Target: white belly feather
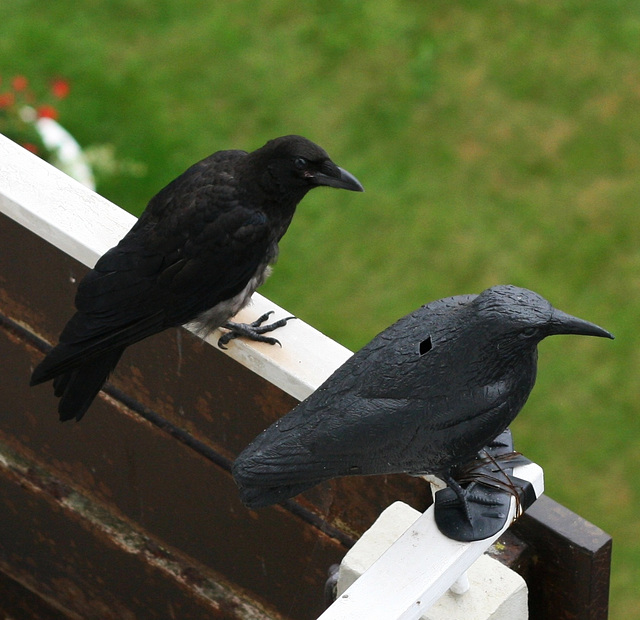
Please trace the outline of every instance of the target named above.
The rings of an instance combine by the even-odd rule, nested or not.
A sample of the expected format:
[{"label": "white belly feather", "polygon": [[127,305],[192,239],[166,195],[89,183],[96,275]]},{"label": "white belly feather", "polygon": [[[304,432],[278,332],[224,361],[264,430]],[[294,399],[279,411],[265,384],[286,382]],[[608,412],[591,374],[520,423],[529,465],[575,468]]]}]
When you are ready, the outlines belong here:
[{"label": "white belly feather", "polygon": [[259,268],[242,291],[233,297],[223,301],[211,308],[201,313],[190,325],[196,329],[198,334],[204,337],[230,319],[249,303],[251,297],[258,287],[263,284],[271,272],[271,266],[259,266]]}]

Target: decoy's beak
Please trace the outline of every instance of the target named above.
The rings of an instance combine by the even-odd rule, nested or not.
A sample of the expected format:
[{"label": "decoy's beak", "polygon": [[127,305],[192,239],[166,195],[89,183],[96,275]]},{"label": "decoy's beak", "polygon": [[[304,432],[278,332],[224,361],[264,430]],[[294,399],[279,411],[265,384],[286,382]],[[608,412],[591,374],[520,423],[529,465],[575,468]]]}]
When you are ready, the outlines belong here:
[{"label": "decoy's beak", "polygon": [[551,319],[552,331],[553,334],[568,334],[603,337],[613,339],[615,338],[610,332],[595,324],[568,314],[554,308]]}]

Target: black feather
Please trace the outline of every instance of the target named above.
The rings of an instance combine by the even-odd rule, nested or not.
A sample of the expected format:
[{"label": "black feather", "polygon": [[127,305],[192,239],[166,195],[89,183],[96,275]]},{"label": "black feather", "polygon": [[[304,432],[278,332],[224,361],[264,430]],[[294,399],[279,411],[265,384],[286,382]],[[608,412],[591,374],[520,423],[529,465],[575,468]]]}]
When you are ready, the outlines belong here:
[{"label": "black feather", "polygon": [[54,395],[60,398],[58,410],[60,420],[65,421],[74,418],[78,421],[82,418],[102,387],[108,376],[115,367],[125,348],[118,348],[110,351],[92,360],[88,361],[68,372],[58,375],[54,380]]}]

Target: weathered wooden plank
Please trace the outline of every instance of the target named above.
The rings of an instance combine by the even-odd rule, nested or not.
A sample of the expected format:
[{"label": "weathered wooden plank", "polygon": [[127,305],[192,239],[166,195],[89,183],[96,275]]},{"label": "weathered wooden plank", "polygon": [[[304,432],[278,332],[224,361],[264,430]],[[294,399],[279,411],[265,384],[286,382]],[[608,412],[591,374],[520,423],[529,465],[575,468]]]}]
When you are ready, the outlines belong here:
[{"label": "weathered wooden plank", "polygon": [[6,620],[68,620],[69,616],[46,602],[40,597],[19,583],[0,571],[0,617]]},{"label": "weathered wooden plank", "polygon": [[267,613],[229,587],[217,576],[163,548],[59,481],[33,463],[26,462],[0,446],[0,493],[3,508],[0,513],[0,570],[24,584],[46,600],[52,600],[72,618],[92,618],[108,620],[185,618],[194,619],[246,620],[279,619],[279,614]]},{"label": "weathered wooden plank", "polygon": [[[229,473],[189,447],[110,399],[97,400],[96,413],[79,424],[62,425],[54,417],[41,414],[48,397],[43,393],[23,390],[21,378],[30,366],[34,352],[26,350],[0,329],[0,357],[12,360],[11,368],[0,377],[0,392],[4,397],[4,414],[0,420],[0,440],[16,452],[33,461],[67,485],[78,490],[116,515],[146,532],[160,543],[179,550],[278,608],[289,610],[292,618],[312,618],[308,611],[322,611],[322,593],[327,567],[341,559],[345,547],[280,507],[252,513],[242,506]],[[292,603],[292,592],[296,592],[297,600]]]}]

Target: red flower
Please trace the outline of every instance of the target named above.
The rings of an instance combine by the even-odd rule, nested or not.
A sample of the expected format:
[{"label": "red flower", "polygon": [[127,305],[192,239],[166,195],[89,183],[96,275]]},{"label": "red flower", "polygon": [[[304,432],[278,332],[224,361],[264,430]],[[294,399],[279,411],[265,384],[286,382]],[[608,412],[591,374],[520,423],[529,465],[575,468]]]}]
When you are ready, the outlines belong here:
[{"label": "red flower", "polygon": [[48,105],[43,105],[38,108],[37,113],[39,118],[49,118],[54,120],[58,118],[58,113],[56,109],[52,106]]},{"label": "red flower", "polygon": [[23,91],[27,89],[28,85],[28,81],[26,77],[20,75],[13,78],[12,83],[13,89],[17,92]]},{"label": "red flower", "polygon": [[27,150],[37,155],[39,150],[37,146],[35,144],[31,143],[23,143],[22,146]]},{"label": "red flower", "polygon": [[0,108],[4,108],[12,106],[15,101],[15,97],[13,92],[7,92],[0,94]]},{"label": "red flower", "polygon": [[69,93],[70,89],[69,82],[63,79],[55,79],[52,83],[51,90],[53,94],[56,98],[61,99],[65,98]]}]

